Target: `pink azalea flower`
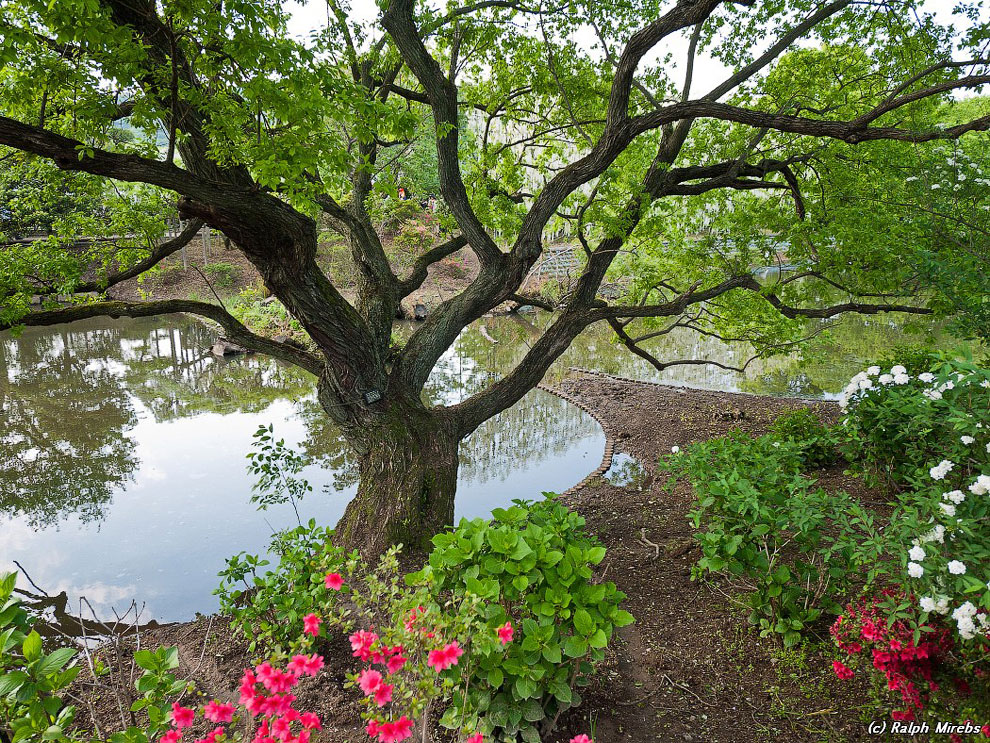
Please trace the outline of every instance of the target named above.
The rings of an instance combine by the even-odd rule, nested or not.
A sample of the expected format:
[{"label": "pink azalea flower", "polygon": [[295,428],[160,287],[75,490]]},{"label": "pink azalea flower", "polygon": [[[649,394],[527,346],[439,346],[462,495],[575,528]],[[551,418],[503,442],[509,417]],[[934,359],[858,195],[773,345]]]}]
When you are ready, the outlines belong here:
[{"label": "pink azalea flower", "polygon": [[381,725],[378,733],[381,743],[398,743],[410,737],[412,733],[413,722],[404,715],[397,720],[393,722],[387,722]]},{"label": "pink azalea flower", "polygon": [[458,664],[458,659],[464,652],[456,641],[446,645],[443,649],[430,651],[428,655],[428,665],[439,672]]},{"label": "pink azalea flower", "polygon": [[217,738],[218,738],[226,733],[225,729],[221,726],[216,728],[206,736],[202,739],[196,741],[195,743],[216,743]]},{"label": "pink azalea flower", "polygon": [[303,618],[304,626],[304,632],[318,637],[319,632],[319,628],[322,621],[319,616],[313,613],[310,613]]},{"label": "pink azalea flower", "polygon": [[300,720],[303,727],[310,730],[322,730],[321,722],[319,718],[315,713],[310,712],[306,712],[301,715]]},{"label": "pink azalea flower", "polygon": [[585,734],[581,734],[571,739],[570,743],[593,743],[592,739]]},{"label": "pink azalea flower", "polygon": [[392,699],[393,684],[380,683],[374,690],[374,700],[377,706],[382,707]]},{"label": "pink azalea flower", "polygon": [[506,622],[505,624],[497,629],[498,636],[500,641],[503,645],[507,644],[512,641],[514,632],[511,622]]},{"label": "pink azalea flower", "polygon": [[477,733],[473,735],[466,739],[465,743],[484,743],[483,739],[483,735],[481,733]]},{"label": "pink azalea flower", "polygon": [[178,703],[172,703],[172,720],[175,727],[180,729],[192,725],[196,713],[193,709],[180,706]]},{"label": "pink azalea flower", "polygon": [[853,678],[854,672],[846,666],[840,661],[837,660],[832,663],[835,674],[839,678],[845,680]]},{"label": "pink azalea flower", "polygon": [[205,718],[210,721],[218,723],[231,722],[235,709],[233,704],[220,704],[217,700],[213,700],[204,706],[203,713]]},{"label": "pink azalea flower", "polygon": [[170,730],[163,735],[160,739],[160,743],[178,743],[181,739],[182,735],[180,731],[176,730]]},{"label": "pink azalea flower", "polygon": [[292,737],[291,732],[291,723],[284,718],[277,718],[272,721],[272,734],[284,743],[287,740]]},{"label": "pink azalea flower", "polygon": [[325,586],[329,589],[336,591],[340,591],[344,584],[343,577],[338,573],[335,572],[329,573],[325,576]]},{"label": "pink azalea flower", "polygon": [[353,652],[353,657],[358,657],[367,662],[372,656],[371,648],[378,639],[377,634],[363,629],[352,634],[349,638]]},{"label": "pink azalea flower", "polygon": [[370,695],[376,690],[383,681],[383,677],[378,671],[372,670],[364,670],[358,674],[358,683],[363,692]]},{"label": "pink azalea flower", "polygon": [[288,669],[298,676],[306,675],[315,676],[324,666],[324,658],[316,653],[311,656],[299,655],[294,656],[287,665]]},{"label": "pink azalea flower", "polygon": [[403,667],[408,660],[407,656],[399,655],[394,655],[385,663],[389,674],[395,674]]},{"label": "pink azalea flower", "polygon": [[275,694],[262,700],[261,711],[268,716],[282,716],[288,713],[292,709],[291,704],[297,698],[293,695],[289,694],[279,695]]},{"label": "pink azalea flower", "polygon": [[372,719],[368,721],[366,728],[366,733],[371,737],[377,737],[380,730],[380,723],[376,720]]}]

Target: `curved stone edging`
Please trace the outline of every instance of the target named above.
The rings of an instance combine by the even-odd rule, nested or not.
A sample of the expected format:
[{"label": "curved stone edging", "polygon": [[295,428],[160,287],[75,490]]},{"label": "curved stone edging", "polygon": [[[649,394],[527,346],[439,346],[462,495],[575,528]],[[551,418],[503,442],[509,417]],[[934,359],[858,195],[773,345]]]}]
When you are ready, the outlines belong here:
[{"label": "curved stone edging", "polygon": [[[599,371],[580,367],[570,366],[568,370],[578,373],[598,377],[612,381],[680,390],[695,390],[701,392],[720,392],[717,390],[711,390],[649,380],[636,379],[607,373]],[[776,399],[785,399],[808,404],[835,404],[835,401],[826,399],[807,397],[788,397]],[[740,391],[724,392],[720,394],[741,395],[755,397],[760,397],[760,394]]]},{"label": "curved stone edging", "polygon": [[606,440],[601,464],[578,483],[558,495],[567,496],[575,494],[584,488],[594,479],[603,475],[610,469],[615,449],[615,440],[608,432],[599,414],[592,410],[576,398],[563,391],[539,382],[537,388],[566,401],[589,415],[602,429]]}]

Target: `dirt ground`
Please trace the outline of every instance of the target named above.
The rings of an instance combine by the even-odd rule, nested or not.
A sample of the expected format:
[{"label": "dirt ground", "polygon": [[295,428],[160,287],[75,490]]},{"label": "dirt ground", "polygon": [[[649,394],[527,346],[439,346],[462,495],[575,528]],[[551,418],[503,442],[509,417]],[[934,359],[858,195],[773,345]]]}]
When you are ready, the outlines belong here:
[{"label": "dirt ground", "polygon": [[[224,249],[222,240],[214,235],[205,256],[199,236],[186,247],[185,260],[180,252],[164,260],[155,271],[141,280],[133,279],[112,287],[108,294],[111,298],[130,301],[197,298],[213,302],[215,296],[225,299],[249,287],[264,285],[256,269],[238,249]],[[430,311],[446,299],[460,291],[477,275],[479,266],[476,255],[469,250],[463,249],[443,260],[430,266],[427,277],[420,287],[403,300],[402,305],[406,317],[412,317],[415,305],[423,303]],[[334,261],[334,249],[329,245],[321,245],[317,260],[348,300],[355,299],[356,290],[341,273],[343,261]],[[204,265],[223,263],[231,265],[230,283],[220,283],[205,270]]]},{"label": "dirt ground", "polygon": [[[628,741],[702,741],[713,743],[769,741],[830,742],[866,740],[868,690],[857,681],[841,683],[831,671],[828,648],[785,650],[773,639],[761,639],[747,623],[738,588],[725,583],[691,581],[691,566],[699,556],[686,515],[694,499],[686,483],[677,483],[670,492],[656,468],[658,457],[679,446],[721,435],[736,427],[758,435],[780,412],[809,403],[633,383],[587,376],[563,381],[561,390],[579,397],[600,414],[618,451],[633,455],[644,467],[641,476],[621,487],[598,478],[566,500],[587,518],[588,528],[609,548],[600,577],[613,581],[628,595],[624,606],[636,616],[636,623],[620,630],[594,680],[583,692],[583,705],[562,716],[558,731],[546,743],[561,743],[580,733],[592,734],[597,743]],[[143,646],[178,645],[182,664],[178,675],[193,679],[206,697],[231,698],[242,670],[252,659],[221,618],[215,617],[156,630],[143,637]],[[345,673],[353,668],[348,648],[342,640],[327,652],[328,672],[300,686],[301,708],[315,710],[324,720],[325,730],[318,740],[333,743],[365,742],[354,693],[341,688]],[[869,498],[859,481],[835,469],[820,473],[821,483]],[[96,705],[96,718],[110,726],[119,717],[116,702],[104,693]],[[817,403],[814,407],[825,419],[835,418],[835,407]],[[817,628],[819,638],[827,638],[827,623]]]}]

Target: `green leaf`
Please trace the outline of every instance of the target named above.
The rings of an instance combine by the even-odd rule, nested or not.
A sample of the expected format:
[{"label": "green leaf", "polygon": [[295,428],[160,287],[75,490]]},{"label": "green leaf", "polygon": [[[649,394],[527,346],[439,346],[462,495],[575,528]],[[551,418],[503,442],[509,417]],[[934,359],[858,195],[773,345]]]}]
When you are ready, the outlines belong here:
[{"label": "green leaf", "polygon": [[612,617],[612,620],[615,627],[623,627],[634,623],[635,619],[632,614],[624,610],[617,610]]},{"label": "green leaf", "polygon": [[49,675],[58,671],[75,656],[76,652],[73,648],[59,648],[43,658],[34,669],[35,674],[40,677],[44,677]]},{"label": "green leaf", "polygon": [[0,676],[0,697],[4,697],[15,691],[23,685],[29,678],[28,674],[23,671],[12,671]]},{"label": "green leaf", "polygon": [[575,658],[583,656],[588,652],[588,642],[583,638],[577,635],[571,635],[565,642],[563,650],[564,654],[571,658]]},{"label": "green leaf", "polygon": [[589,613],[583,609],[578,609],[574,615],[574,625],[578,633],[585,636],[588,636],[592,634],[594,630],[594,623]]},{"label": "green leaf", "polygon": [[40,636],[36,631],[32,630],[30,634],[25,639],[22,645],[22,651],[26,660],[30,662],[35,661],[41,656],[42,646],[42,641]]}]

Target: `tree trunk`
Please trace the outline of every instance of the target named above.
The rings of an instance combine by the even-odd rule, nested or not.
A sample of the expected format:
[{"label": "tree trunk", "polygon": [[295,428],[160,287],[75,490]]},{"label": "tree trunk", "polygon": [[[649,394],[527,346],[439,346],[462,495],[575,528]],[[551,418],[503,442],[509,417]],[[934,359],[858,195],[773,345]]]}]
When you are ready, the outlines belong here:
[{"label": "tree trunk", "polygon": [[360,481],[357,494],[347,507],[336,528],[337,543],[348,549],[358,549],[366,557],[376,557],[393,544],[403,544],[404,553],[422,555],[429,551],[431,537],[453,522],[458,465],[458,439],[451,422],[420,407],[393,404],[381,422],[362,430],[356,443],[360,469]]}]

